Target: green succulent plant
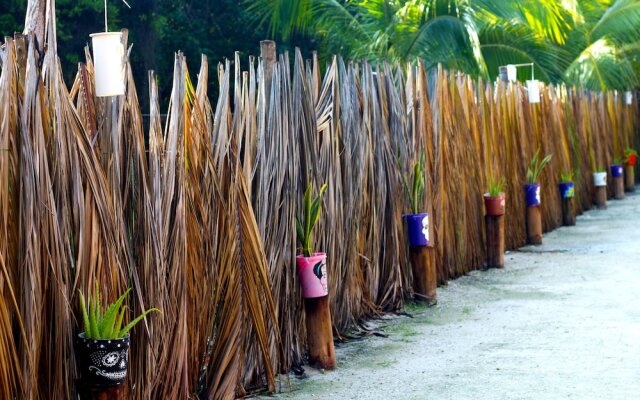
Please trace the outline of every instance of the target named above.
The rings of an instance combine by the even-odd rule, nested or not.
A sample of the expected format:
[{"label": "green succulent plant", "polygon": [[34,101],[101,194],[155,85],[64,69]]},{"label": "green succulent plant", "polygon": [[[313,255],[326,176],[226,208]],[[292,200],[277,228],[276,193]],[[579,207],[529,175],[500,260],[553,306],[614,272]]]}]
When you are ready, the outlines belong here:
[{"label": "green succulent plant", "polygon": [[105,340],[106,339],[118,339],[122,338],[139,322],[148,314],[155,311],[162,312],[156,308],[152,308],[144,312],[123,327],[122,326],[127,307],[122,305],[131,288],[127,289],[115,302],[104,308],[101,302],[98,284],[96,283],[95,291],[93,296],[89,295],[88,299],[89,306],[88,310],[83,292],[79,291],[80,304],[84,327],[84,332],[85,338]]},{"label": "green succulent plant", "polygon": [[531,163],[527,170],[527,182],[531,184],[539,183],[537,182],[545,166],[551,161],[552,155],[547,155],[540,161],[540,149],[538,149],[534,155],[532,159]]},{"label": "green succulent plant", "polygon": [[313,254],[312,247],[312,238],[313,230],[320,218],[321,206],[321,198],[327,187],[326,182],[320,189],[318,196],[312,198],[312,186],[310,183],[305,192],[303,200],[303,214],[301,220],[296,216],[296,228],[297,236],[303,247],[303,255],[310,258]]}]

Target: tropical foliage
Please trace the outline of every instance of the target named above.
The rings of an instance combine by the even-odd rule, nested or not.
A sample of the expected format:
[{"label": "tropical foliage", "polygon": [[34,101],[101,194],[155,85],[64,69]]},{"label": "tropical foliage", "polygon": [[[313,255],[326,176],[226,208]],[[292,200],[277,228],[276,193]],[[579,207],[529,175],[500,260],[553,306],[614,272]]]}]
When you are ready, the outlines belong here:
[{"label": "tropical foliage", "polygon": [[[336,51],[351,58],[382,59],[408,61],[423,58],[429,67],[440,63],[446,68],[453,68],[475,76],[494,79],[501,64],[534,63],[537,77],[548,82],[562,81],[594,89],[626,89],[637,85],[636,73],[640,59],[640,3],[636,0],[473,0],[247,0],[248,8],[273,35],[285,40],[295,33],[303,33],[317,37],[327,55]],[[529,71],[519,71],[520,80],[530,78]]]}]

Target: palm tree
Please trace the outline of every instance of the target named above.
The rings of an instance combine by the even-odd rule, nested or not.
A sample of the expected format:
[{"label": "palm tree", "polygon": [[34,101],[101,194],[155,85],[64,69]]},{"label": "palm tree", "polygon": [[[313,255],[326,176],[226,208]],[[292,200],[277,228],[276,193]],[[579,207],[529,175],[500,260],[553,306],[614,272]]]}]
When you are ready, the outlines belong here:
[{"label": "palm tree", "polygon": [[[409,61],[419,57],[431,66],[439,64],[476,76],[494,79],[498,72],[498,66],[510,63],[534,63],[537,77],[548,82],[565,82],[595,89],[625,89],[637,86],[635,73],[640,47],[640,0],[413,0],[254,0],[247,6],[258,18],[259,23],[268,25],[274,37],[287,41],[296,33],[312,35],[320,39],[321,49],[325,54],[338,53],[350,58],[385,59],[396,61]],[[529,71],[521,71],[521,79],[529,78]]]}]

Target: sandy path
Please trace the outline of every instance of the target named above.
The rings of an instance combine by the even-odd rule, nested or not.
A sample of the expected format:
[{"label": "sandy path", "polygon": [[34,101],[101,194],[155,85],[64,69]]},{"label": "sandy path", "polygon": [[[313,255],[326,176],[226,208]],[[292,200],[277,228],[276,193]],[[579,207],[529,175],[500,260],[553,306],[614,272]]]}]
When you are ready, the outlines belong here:
[{"label": "sandy path", "polygon": [[290,378],[291,391],[274,396],[285,399],[478,399],[640,399],[640,194],[618,201],[610,201],[607,211],[591,211],[579,217],[577,227],[559,229],[544,236],[544,246],[524,248],[506,255],[506,268],[502,270],[476,271],[439,289],[439,305],[430,309],[412,306],[406,308],[415,318],[393,318],[375,322],[390,337],[384,338],[372,337],[337,348],[338,370],[324,373],[307,368],[308,379]]}]

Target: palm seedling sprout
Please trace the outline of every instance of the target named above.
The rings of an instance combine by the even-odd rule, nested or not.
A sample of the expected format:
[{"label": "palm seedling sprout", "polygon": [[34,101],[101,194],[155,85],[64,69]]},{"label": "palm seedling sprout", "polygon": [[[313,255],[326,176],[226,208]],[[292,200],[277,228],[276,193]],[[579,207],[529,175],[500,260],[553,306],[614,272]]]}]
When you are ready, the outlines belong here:
[{"label": "palm seedling sprout", "polygon": [[327,187],[327,185],[323,184],[317,197],[312,198],[312,184],[309,184],[305,192],[303,200],[303,212],[302,219],[296,218],[296,230],[298,238],[303,247],[303,255],[310,258],[313,254],[312,247],[312,238],[313,230],[320,218],[321,206],[321,199],[323,194]]},{"label": "palm seedling sprout", "polygon": [[425,188],[425,178],[423,172],[426,167],[426,156],[422,151],[419,161],[414,164],[412,185],[410,185],[409,177],[405,175],[404,182],[405,189],[409,197],[410,207],[410,213],[417,214],[421,212],[421,206]]},{"label": "palm seedling sprout", "polygon": [[538,183],[538,180],[545,166],[551,161],[552,155],[547,155],[540,161],[540,149],[538,149],[534,155],[532,159],[531,163],[527,170],[527,183],[532,184]]}]

